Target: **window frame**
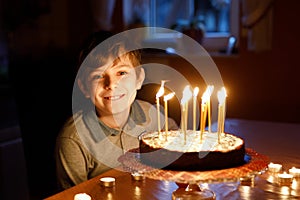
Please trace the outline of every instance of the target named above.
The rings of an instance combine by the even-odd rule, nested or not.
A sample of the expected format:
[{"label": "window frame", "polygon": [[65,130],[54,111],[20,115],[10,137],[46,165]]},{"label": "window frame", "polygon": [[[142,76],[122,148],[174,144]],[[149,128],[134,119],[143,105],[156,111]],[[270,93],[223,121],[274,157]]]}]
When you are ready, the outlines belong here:
[{"label": "window frame", "polygon": [[[236,40],[235,47],[237,47],[239,35],[239,0],[231,0],[230,15],[230,29],[229,33],[213,32],[206,32],[201,45],[206,49],[206,51],[213,53],[216,52],[222,52],[226,51],[228,44],[229,38],[233,36]],[[170,39],[175,37],[176,38],[180,37],[180,36],[168,33],[162,33],[154,32],[151,29],[152,33],[148,33],[147,39],[149,40],[149,38],[154,39],[158,39],[161,41],[166,40],[170,40]],[[155,2],[157,0],[150,0],[150,15],[149,26],[152,27],[157,27],[156,24],[156,18],[155,13],[156,15]],[[187,7],[191,7],[191,0],[187,0]],[[191,13],[191,10],[187,12]]]}]

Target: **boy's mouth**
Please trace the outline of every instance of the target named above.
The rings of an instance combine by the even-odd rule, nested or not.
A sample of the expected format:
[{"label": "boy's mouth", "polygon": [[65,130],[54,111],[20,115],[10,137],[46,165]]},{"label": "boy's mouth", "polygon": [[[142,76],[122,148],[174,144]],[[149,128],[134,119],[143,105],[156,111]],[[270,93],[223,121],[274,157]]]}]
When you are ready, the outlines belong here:
[{"label": "boy's mouth", "polygon": [[116,100],[120,99],[126,95],[124,94],[120,95],[108,96],[104,97],[105,100]]}]

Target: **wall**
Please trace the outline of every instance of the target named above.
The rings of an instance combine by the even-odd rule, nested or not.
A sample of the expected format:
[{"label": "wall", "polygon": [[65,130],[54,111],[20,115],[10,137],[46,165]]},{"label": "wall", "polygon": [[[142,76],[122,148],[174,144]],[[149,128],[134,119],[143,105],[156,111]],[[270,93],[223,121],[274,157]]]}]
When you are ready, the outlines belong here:
[{"label": "wall", "polygon": [[300,82],[299,76],[300,72],[299,55],[299,51],[300,39],[299,41],[300,29],[297,19],[297,13],[299,12],[298,1],[294,0],[287,1],[277,0],[274,6],[274,16],[273,47],[271,51],[259,53],[249,52],[246,48],[246,38],[241,38],[241,43],[240,54],[234,58],[219,57],[215,57],[214,60],[219,68],[226,86],[229,90],[228,99],[228,116],[231,117],[245,118],[259,120],[281,121],[290,122],[300,122],[299,112],[300,110],[300,96],[298,89]]}]

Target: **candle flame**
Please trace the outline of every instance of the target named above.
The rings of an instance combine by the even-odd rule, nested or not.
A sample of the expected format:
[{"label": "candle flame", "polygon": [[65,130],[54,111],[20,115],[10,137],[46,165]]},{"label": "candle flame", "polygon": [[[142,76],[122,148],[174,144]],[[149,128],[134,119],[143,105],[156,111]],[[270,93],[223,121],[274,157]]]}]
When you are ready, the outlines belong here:
[{"label": "candle flame", "polygon": [[217,97],[218,95],[218,100],[220,104],[225,102],[225,99],[227,95],[226,92],[225,87],[222,87],[220,91],[218,91]]},{"label": "candle flame", "polygon": [[164,80],[162,80],[161,83],[160,89],[158,91],[156,95],[156,99],[157,98],[161,97],[164,93],[164,85],[166,81]]},{"label": "candle flame", "polygon": [[214,89],[214,86],[212,85],[208,85],[207,90],[208,90],[209,96],[211,96]]},{"label": "candle flame", "polygon": [[164,101],[167,101],[171,99],[171,97],[172,99],[175,94],[175,92],[171,92],[173,93],[169,93],[169,94],[164,96]]},{"label": "candle flame", "polygon": [[208,102],[213,91],[214,87],[215,86],[209,85],[206,90],[203,94],[202,97],[202,101],[206,103],[207,102]]},{"label": "candle flame", "polygon": [[183,104],[187,102],[192,96],[192,92],[190,88],[191,87],[187,85],[184,89],[183,92],[183,96],[181,100],[181,104]]},{"label": "candle flame", "polygon": [[208,87],[207,88],[203,94],[202,97],[202,102],[204,103],[208,102],[209,98],[210,98],[210,94],[211,92]]},{"label": "candle flame", "polygon": [[197,96],[199,92],[199,88],[197,86],[195,89],[194,87],[193,96],[196,97]]}]

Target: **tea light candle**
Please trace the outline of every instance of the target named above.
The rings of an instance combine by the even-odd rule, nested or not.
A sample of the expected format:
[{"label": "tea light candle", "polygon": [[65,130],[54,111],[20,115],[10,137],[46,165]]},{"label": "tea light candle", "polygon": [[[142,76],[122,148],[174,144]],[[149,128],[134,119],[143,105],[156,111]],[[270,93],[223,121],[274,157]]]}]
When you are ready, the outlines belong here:
[{"label": "tea light candle", "polygon": [[289,174],[285,172],[281,174],[278,174],[278,183],[282,185],[289,185],[291,184],[293,180],[293,175],[291,174]]},{"label": "tea light candle", "polygon": [[292,177],[299,178],[300,176],[300,168],[293,167],[289,169],[289,174],[292,174],[294,176]]},{"label": "tea light candle", "polygon": [[115,184],[115,178],[111,177],[102,177],[104,178],[100,178],[100,182],[102,186],[109,187],[113,187]]},{"label": "tea light candle", "polygon": [[131,174],[132,179],[138,181],[146,179],[145,178],[143,175],[137,172],[135,172]]},{"label": "tea light candle", "polygon": [[282,165],[280,164],[275,164],[271,162],[268,166],[268,168],[269,172],[274,173],[279,173],[281,171],[282,167]]},{"label": "tea light candle", "polygon": [[255,184],[255,175],[251,175],[246,177],[241,177],[240,180],[240,184],[243,186],[252,186],[252,188]]},{"label": "tea light candle", "polygon": [[87,195],[89,194],[83,193],[77,193],[79,194],[75,194],[74,199],[75,200],[91,200],[91,196]]}]

